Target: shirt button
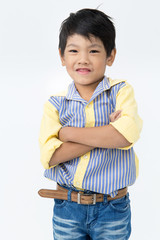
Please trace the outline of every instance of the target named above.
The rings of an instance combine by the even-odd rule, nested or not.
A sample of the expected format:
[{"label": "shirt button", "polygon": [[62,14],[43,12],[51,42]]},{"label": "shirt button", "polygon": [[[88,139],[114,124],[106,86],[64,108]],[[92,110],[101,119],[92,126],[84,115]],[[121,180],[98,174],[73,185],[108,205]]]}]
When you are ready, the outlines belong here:
[{"label": "shirt button", "polygon": [[75,184],[79,186],[81,184],[79,182],[75,182],[77,183]]},{"label": "shirt button", "polygon": [[88,108],[91,108],[91,104],[88,104]]},{"label": "shirt button", "polygon": [[86,159],[89,157],[86,155],[84,155],[83,158]]}]

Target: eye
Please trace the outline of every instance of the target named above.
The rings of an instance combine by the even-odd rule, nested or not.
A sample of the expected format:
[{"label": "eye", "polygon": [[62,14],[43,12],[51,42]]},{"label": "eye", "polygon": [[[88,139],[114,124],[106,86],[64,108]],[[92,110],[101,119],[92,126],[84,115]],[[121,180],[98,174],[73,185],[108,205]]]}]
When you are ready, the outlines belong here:
[{"label": "eye", "polygon": [[72,50],[69,50],[69,52],[73,53],[77,53],[78,51],[74,49],[70,49]]},{"label": "eye", "polygon": [[97,50],[91,50],[90,53],[99,53],[99,51]]}]

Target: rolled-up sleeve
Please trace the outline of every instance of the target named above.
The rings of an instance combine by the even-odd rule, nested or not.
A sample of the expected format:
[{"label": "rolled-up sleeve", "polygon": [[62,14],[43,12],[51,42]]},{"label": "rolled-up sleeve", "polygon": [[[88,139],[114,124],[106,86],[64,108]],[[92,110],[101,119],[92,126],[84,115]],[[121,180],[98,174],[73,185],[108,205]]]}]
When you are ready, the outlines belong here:
[{"label": "rolled-up sleeve", "polygon": [[137,108],[137,104],[134,97],[134,92],[132,87],[126,81],[126,85],[119,90],[117,95],[116,98],[116,109],[114,110],[122,110],[121,116],[117,121],[109,123],[114,127],[132,144],[130,147],[139,139],[143,123],[141,118],[139,117]]},{"label": "rolled-up sleeve", "polygon": [[39,139],[40,151],[40,156],[41,162],[44,168],[47,169],[51,168],[49,165],[50,160],[53,154],[57,148],[59,148],[62,143],[58,138],[58,133],[62,126],[61,125],[59,119],[59,115],[57,110],[48,100],[44,106],[44,112],[41,123]]}]

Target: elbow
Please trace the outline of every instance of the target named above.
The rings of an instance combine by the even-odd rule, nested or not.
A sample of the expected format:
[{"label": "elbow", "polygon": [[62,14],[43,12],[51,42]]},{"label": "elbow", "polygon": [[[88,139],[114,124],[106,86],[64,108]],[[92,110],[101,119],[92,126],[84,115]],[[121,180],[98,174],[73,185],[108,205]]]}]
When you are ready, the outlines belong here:
[{"label": "elbow", "polygon": [[119,149],[126,150],[130,150],[128,149],[132,148],[134,143],[129,142],[125,137],[118,148]]},{"label": "elbow", "polygon": [[120,148],[129,148],[134,144],[132,143],[125,138],[121,133],[119,139],[120,140],[116,139],[118,140],[117,143],[117,147]]},{"label": "elbow", "polygon": [[41,149],[41,153],[40,156],[41,154],[40,159],[41,163],[45,170],[49,169],[55,166],[56,165],[53,160],[53,158],[52,160],[54,154],[50,151],[48,152],[49,151],[45,151],[45,149]]},{"label": "elbow", "polygon": [[49,168],[55,167],[57,164],[55,161],[54,154],[53,154],[50,160],[48,166],[49,164]]},{"label": "elbow", "polygon": [[129,142],[125,137],[122,145],[124,145],[121,147],[126,148],[130,148],[131,147],[133,143]]},{"label": "elbow", "polygon": [[139,139],[141,130],[142,128],[142,121],[139,117],[135,118],[132,118],[127,116],[123,116],[116,121],[112,123],[110,123],[118,132],[122,134],[122,136],[126,139],[123,139],[124,146],[125,145],[132,145]]}]

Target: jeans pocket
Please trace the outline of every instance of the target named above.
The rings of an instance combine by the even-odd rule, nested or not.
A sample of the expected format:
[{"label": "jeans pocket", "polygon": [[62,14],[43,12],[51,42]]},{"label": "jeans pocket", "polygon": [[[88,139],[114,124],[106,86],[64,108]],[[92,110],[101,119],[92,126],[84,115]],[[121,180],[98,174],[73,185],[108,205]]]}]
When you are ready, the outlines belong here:
[{"label": "jeans pocket", "polygon": [[65,206],[67,202],[66,200],[56,199],[54,199],[55,206],[56,208],[60,208]]},{"label": "jeans pocket", "polygon": [[129,194],[127,194],[127,195],[121,198],[115,200],[111,200],[109,203],[109,205],[112,209],[122,213],[122,212],[126,212],[129,208],[130,210],[130,205]]}]

